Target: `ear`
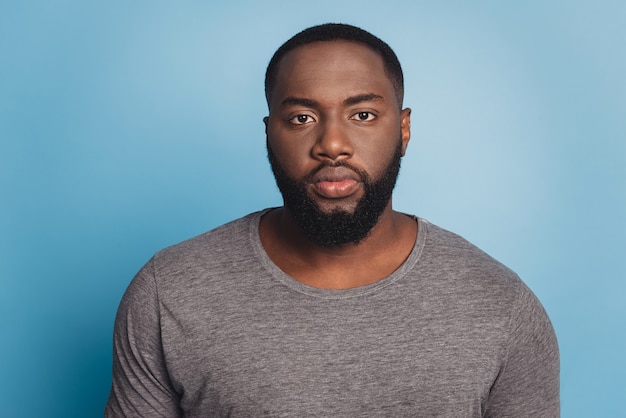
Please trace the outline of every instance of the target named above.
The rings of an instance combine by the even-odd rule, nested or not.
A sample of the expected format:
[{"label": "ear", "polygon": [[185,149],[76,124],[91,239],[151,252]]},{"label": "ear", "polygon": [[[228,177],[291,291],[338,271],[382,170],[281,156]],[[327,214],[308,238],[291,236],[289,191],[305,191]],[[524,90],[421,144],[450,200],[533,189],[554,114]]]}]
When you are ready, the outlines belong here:
[{"label": "ear", "polygon": [[410,140],[411,133],[410,131],[411,125],[410,121],[411,113],[411,108],[405,108],[400,112],[401,124],[401,132],[402,152],[402,156],[404,156],[406,152],[407,147]]},{"label": "ear", "polygon": [[268,125],[269,117],[267,116],[263,118],[263,122],[265,126],[265,133],[267,137],[268,129]]}]

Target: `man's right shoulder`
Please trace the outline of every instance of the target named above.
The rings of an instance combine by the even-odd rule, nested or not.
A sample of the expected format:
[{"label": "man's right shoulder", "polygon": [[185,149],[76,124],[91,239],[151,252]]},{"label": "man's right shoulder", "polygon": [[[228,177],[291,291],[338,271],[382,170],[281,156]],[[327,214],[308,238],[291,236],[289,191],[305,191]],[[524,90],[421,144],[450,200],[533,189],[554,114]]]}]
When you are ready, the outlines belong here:
[{"label": "man's right shoulder", "polygon": [[235,254],[241,250],[250,246],[251,234],[255,231],[254,227],[258,222],[264,211],[257,211],[222,225],[201,234],[160,250],[153,256],[153,262],[160,266],[171,265],[192,265],[213,258],[218,258],[222,259],[230,254]]}]

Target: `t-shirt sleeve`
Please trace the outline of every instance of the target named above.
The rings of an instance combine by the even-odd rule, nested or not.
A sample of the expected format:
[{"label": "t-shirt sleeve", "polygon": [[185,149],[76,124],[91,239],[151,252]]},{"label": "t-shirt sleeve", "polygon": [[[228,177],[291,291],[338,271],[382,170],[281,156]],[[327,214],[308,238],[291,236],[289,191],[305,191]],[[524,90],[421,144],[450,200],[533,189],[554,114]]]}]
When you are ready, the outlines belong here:
[{"label": "t-shirt sleeve", "polygon": [[181,416],[177,393],[173,388],[166,369],[161,341],[161,332],[159,316],[159,304],[154,272],[153,260],[151,260],[137,274],[127,289],[119,306],[115,322],[113,348],[113,368],[112,385],[105,411],[105,417],[172,417]]},{"label": "t-shirt sleeve", "polygon": [[559,382],[560,376],[559,354],[557,340],[551,323],[544,309],[533,293],[520,282],[521,292],[511,318],[509,344],[502,369],[491,390],[487,406],[486,417],[534,417],[538,418],[547,417],[551,418],[560,416]]}]

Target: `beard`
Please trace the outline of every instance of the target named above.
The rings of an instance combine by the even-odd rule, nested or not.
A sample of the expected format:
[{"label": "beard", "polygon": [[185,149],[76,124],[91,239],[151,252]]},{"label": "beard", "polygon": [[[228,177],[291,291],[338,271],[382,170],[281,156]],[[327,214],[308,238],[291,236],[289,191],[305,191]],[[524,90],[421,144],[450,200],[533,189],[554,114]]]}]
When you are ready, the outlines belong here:
[{"label": "beard", "polygon": [[[294,217],[297,224],[311,241],[321,246],[329,248],[341,246],[347,244],[357,244],[368,236],[390,201],[399,173],[402,154],[402,143],[398,140],[398,145],[393,156],[378,179],[372,181],[367,173],[354,167],[345,161],[333,162],[327,161],[322,163],[308,174],[301,180],[295,179],[287,174],[268,145],[268,158],[279,189],[283,197],[285,207],[289,209]],[[306,185],[315,174],[324,167],[347,167],[357,174],[364,187],[364,195],[359,199],[353,213],[337,208],[327,213],[322,211],[317,203],[309,195],[306,190]]]}]

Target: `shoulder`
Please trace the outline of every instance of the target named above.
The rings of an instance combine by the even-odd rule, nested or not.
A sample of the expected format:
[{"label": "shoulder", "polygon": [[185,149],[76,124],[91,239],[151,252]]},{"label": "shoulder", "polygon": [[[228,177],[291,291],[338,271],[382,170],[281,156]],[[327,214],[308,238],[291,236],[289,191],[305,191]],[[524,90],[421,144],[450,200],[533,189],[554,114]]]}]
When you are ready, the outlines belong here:
[{"label": "shoulder", "polygon": [[243,217],[229,222],[209,231],[158,251],[152,259],[156,269],[179,264],[191,265],[208,262],[212,259],[218,259],[231,256],[239,252],[250,245],[250,237],[254,230],[254,226],[258,224],[258,219],[262,216],[263,211],[248,214]]},{"label": "shoulder", "polygon": [[470,306],[474,308],[480,307],[481,311],[489,311],[492,315],[496,309],[503,314],[512,315],[511,309],[528,294],[533,295],[515,272],[464,238],[458,235],[421,219],[420,227],[423,234],[424,246],[418,265],[418,271],[431,282],[431,289],[432,293],[454,295],[457,304]]},{"label": "shoulder", "polygon": [[484,278],[493,275],[515,281],[520,279],[512,270],[461,236],[423,220],[421,230],[424,234],[424,255],[430,267],[434,266],[445,271],[450,271],[457,275],[465,273],[479,274]]},{"label": "shoulder", "polygon": [[263,211],[252,213],[197,236],[158,251],[144,266],[133,281],[151,282],[151,286],[159,300],[184,293],[192,293],[202,289],[211,289],[222,285],[226,276],[236,275],[251,269],[251,264],[255,264],[256,254],[252,237]]},{"label": "shoulder", "polygon": [[231,221],[201,234],[165,248],[156,253],[156,258],[165,258],[185,256],[187,254],[203,251],[208,247],[221,247],[243,241],[248,240],[251,226],[257,222],[264,212],[260,211],[251,213],[243,217]]},{"label": "shoulder", "polygon": [[450,256],[454,256],[456,260],[463,261],[482,261],[504,267],[504,266],[478,247],[463,237],[457,234],[422,219],[423,226],[427,246],[432,250],[437,252],[441,257]]},{"label": "shoulder", "polygon": [[541,303],[532,291],[515,272],[479,248],[460,236],[422,220],[425,243],[418,271],[423,272],[425,280],[430,280],[430,294],[433,299],[442,301],[447,310],[471,322],[472,326],[484,329],[498,329],[503,332],[505,347],[518,346],[527,338],[544,341],[543,345],[552,357],[559,355],[552,325]]}]

